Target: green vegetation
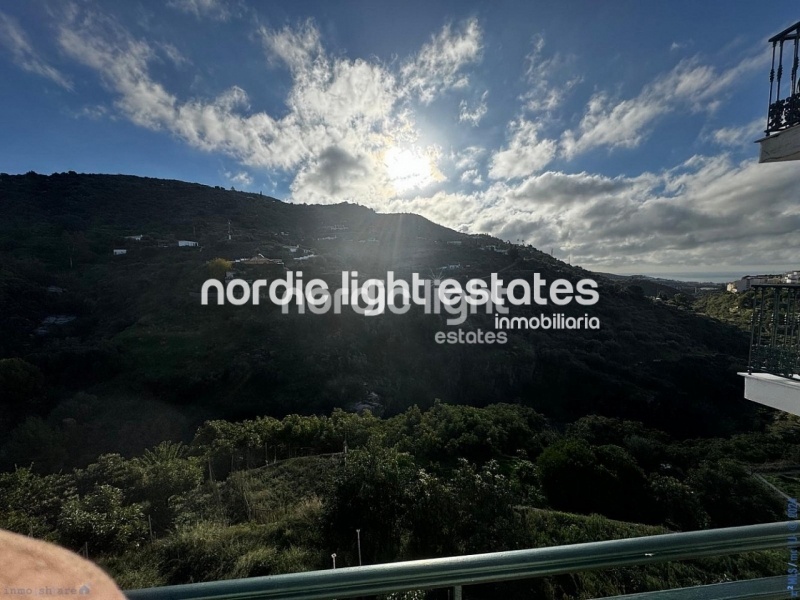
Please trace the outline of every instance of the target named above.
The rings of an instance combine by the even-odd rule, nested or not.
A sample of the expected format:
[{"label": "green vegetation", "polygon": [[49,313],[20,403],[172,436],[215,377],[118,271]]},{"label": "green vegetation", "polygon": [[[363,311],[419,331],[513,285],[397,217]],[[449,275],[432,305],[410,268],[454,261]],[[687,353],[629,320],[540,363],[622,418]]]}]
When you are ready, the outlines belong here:
[{"label": "green vegetation", "polygon": [[[9,392],[2,397],[0,469],[25,463],[25,445],[40,440],[36,469],[46,471],[82,467],[102,452],[139,453],[165,439],[187,441],[196,427],[208,418],[239,419],[264,415],[311,414],[364,405],[385,416],[398,415],[414,404],[427,408],[437,396],[449,403],[478,406],[510,401],[531,407],[564,424],[591,413],[636,420],[678,436],[727,435],[758,425],[763,416],[741,397],[741,384],[735,373],[746,365],[747,339],[740,331],[666,303],[654,303],[633,286],[621,286],[600,278],[600,303],[590,307],[571,305],[557,309],[571,316],[595,315],[602,325],[598,331],[510,331],[508,344],[491,346],[439,346],[434,333],[450,328],[442,316],[411,313],[365,318],[359,315],[285,315],[268,303],[250,307],[201,306],[198,291],[211,272],[223,278],[233,259],[261,254],[338,286],[341,270],[357,270],[363,279],[393,270],[402,278],[414,271],[426,276],[447,264],[463,265],[453,276],[463,280],[499,271],[507,278],[577,279],[592,275],[531,248],[516,247],[517,259],[480,248],[503,243],[488,236],[463,236],[412,215],[380,215],[359,206],[293,206],[269,198],[179,182],[120,176],[27,174],[0,178],[0,357],[0,376]],[[462,329],[494,329],[492,315],[470,315]],[[249,267],[244,277],[276,277],[275,266]],[[299,246],[317,255],[319,260],[298,262],[287,246]],[[516,307],[515,316],[538,316],[542,307]],[[178,248],[177,239],[198,239],[200,248]],[[329,241],[332,226],[347,227]],[[127,248],[126,256],[112,256],[115,247]],[[463,241],[461,247],[444,244],[453,238]]]},{"label": "green vegetation", "polygon": [[[401,316],[283,314],[269,303],[248,307],[201,306],[198,291],[207,277],[275,278],[286,268],[339,285],[342,270],[358,270],[361,280],[394,271],[400,278],[437,276],[445,265],[462,265],[450,275],[462,281],[501,272],[503,278],[578,279],[595,276],[529,247],[512,246],[506,255],[481,246],[508,246],[494,237],[461,235],[414,215],[381,215],[357,205],[296,206],[265,197],[179,182],[120,176],[32,173],[0,179],[0,526],[88,551],[127,588],[327,568],[333,551],[340,566],[357,564],[356,528],[362,531],[362,558],[367,563],[558,544],[781,519],[782,499],[749,471],[800,461],[798,424],[743,400],[739,372],[746,364],[748,340],[736,319],[746,318],[747,299],[730,296],[702,296],[689,311],[690,298],[677,289],[668,301],[654,301],[640,284],[623,285],[598,276],[600,300],[595,306],[513,307],[514,317],[554,313],[599,318],[597,331],[509,331],[505,346],[437,345],[433,335],[449,328],[444,317],[413,311]],[[473,597],[585,597],[778,573],[782,567],[771,553],[722,560],[618,570],[472,589]],[[475,314],[460,328],[494,330],[494,316]],[[276,261],[242,267],[235,259],[260,255]],[[180,239],[199,241],[200,247],[177,247]]]},{"label": "green vegetation", "polygon": [[[265,417],[240,422],[208,421],[188,445],[165,442],[130,460],[113,453],[69,473],[38,475],[23,467],[0,475],[0,496],[8,508],[0,516],[0,527],[58,542],[76,550],[85,548],[125,587],[161,585],[327,568],[330,552],[337,552],[337,566],[357,565],[356,529],[360,529],[364,564],[617,538],[715,526],[731,526],[782,519],[783,500],[742,468],[756,446],[760,463],[788,461],[798,452],[795,430],[781,421],[746,439],[708,439],[685,443],[634,422],[595,416],[582,417],[562,434],[534,410],[516,405],[493,405],[482,409],[437,404],[425,412],[416,407],[387,420],[335,410],[329,417],[291,415],[281,420]],[[761,554],[681,565],[648,567],[632,580],[631,569],[530,583],[555,595],[645,590],[778,572],[780,556]],[[709,463],[714,454],[728,458]]]},{"label": "green vegetation", "polygon": [[208,262],[208,270],[210,277],[219,280],[224,281],[226,273],[233,268],[233,264],[231,261],[221,258],[216,258]]},{"label": "green vegetation", "polygon": [[754,292],[751,290],[743,293],[721,292],[700,296],[693,304],[693,309],[698,313],[710,316],[723,322],[732,324],[748,332],[750,331],[754,296]]}]

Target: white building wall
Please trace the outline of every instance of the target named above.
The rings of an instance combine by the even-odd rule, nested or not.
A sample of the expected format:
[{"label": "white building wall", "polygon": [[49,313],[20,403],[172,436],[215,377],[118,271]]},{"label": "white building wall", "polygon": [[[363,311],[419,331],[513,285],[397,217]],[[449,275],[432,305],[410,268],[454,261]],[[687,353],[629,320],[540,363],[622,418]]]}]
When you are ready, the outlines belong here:
[{"label": "white building wall", "polygon": [[765,373],[738,373],[745,378],[745,398],[769,407],[800,416],[800,378],[796,377],[792,379]]}]

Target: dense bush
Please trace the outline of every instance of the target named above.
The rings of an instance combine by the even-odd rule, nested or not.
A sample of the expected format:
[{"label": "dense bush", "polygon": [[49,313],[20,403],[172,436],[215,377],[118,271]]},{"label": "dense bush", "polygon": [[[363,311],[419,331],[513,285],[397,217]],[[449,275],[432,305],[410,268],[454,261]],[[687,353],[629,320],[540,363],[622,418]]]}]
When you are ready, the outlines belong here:
[{"label": "dense bush", "polygon": [[[800,440],[794,419],[779,419],[762,432],[712,439],[677,441],[636,421],[588,416],[560,431],[532,409],[511,405],[494,405],[482,409],[437,403],[427,411],[416,407],[389,419],[336,411],[329,417],[262,418],[240,422],[210,421],[200,427],[191,445],[163,441],[134,459],[107,453],[85,468],[66,473],[44,475],[23,467],[0,475],[0,527],[84,549],[132,587],[252,576],[328,567],[331,553],[337,553],[337,567],[358,565],[358,535],[363,563],[485,552],[678,530],[737,525],[781,519],[781,499],[747,470],[745,461],[780,463],[798,455]],[[711,575],[699,567],[676,573],[654,572],[647,581],[622,573],[582,577],[579,585],[605,593],[657,587],[664,582],[690,584]],[[554,578],[533,586],[487,586],[486,594],[526,589],[544,593],[574,593],[576,582]],[[742,561],[731,563],[743,573],[767,574],[766,563]],[[636,523],[658,524],[658,530]]]},{"label": "dense bush", "polygon": [[123,504],[123,490],[104,484],[98,486],[91,492],[82,497],[73,497],[64,502],[58,520],[58,537],[62,544],[76,550],[84,547],[93,554],[121,553],[144,542],[147,536],[148,524],[141,506],[137,504]]}]

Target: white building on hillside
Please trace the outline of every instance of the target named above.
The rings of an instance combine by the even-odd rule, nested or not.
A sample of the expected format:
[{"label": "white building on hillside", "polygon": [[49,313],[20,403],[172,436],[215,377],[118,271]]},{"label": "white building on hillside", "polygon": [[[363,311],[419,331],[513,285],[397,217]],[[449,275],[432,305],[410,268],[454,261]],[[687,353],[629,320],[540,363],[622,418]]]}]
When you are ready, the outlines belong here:
[{"label": "white building on hillside", "polygon": [[750,276],[748,275],[739,280],[727,284],[727,291],[735,293],[742,293],[751,289],[752,285],[760,284],[775,283],[780,282],[781,278],[780,276],[770,275],[764,275]]}]

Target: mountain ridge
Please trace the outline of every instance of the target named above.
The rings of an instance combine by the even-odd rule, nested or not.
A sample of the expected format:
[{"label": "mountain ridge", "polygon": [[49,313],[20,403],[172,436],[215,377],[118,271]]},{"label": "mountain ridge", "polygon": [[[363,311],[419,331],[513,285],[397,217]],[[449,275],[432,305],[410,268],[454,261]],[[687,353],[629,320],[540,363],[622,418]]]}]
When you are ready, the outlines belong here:
[{"label": "mountain ridge", "polygon": [[[501,272],[503,277],[579,280],[594,275],[532,248],[512,245],[488,235],[464,235],[412,214],[381,214],[357,205],[295,205],[255,194],[180,182],[125,175],[0,175],[0,306],[0,359],[22,360],[41,374],[43,392],[33,407],[15,407],[2,428],[8,433],[32,416],[58,431],[66,420],[95,433],[84,455],[115,449],[131,452],[169,437],[178,438],[206,418],[250,418],[259,414],[328,413],[334,408],[367,407],[388,417],[416,404],[427,407],[436,400],[482,406],[502,401],[528,405],[563,423],[591,413],[642,420],[678,435],[739,430],[756,419],[754,407],[742,399],[737,371],[746,364],[747,338],[736,329],[680,309],[655,303],[638,288],[598,278],[600,301],[593,306],[514,307],[513,315],[527,318],[558,313],[599,317],[599,331],[508,330],[508,344],[488,346],[436,344],[435,333],[449,330],[443,315],[327,315],[282,314],[276,306],[201,307],[197,294],[214,258],[233,260],[261,255],[283,263],[287,269],[338,281],[345,270],[357,270],[363,279],[393,270],[401,277],[416,271],[425,278],[450,277],[462,281]],[[476,314],[459,327],[467,331],[494,329],[493,315]],[[134,435],[109,435],[121,413]],[[251,266],[242,278],[274,276],[268,267]],[[167,423],[142,424],[144,413],[165,417]],[[178,240],[197,241],[198,247],[178,247]],[[129,251],[114,257],[114,248]],[[132,406],[145,406],[140,416]],[[125,237],[143,235],[141,242]]]}]

